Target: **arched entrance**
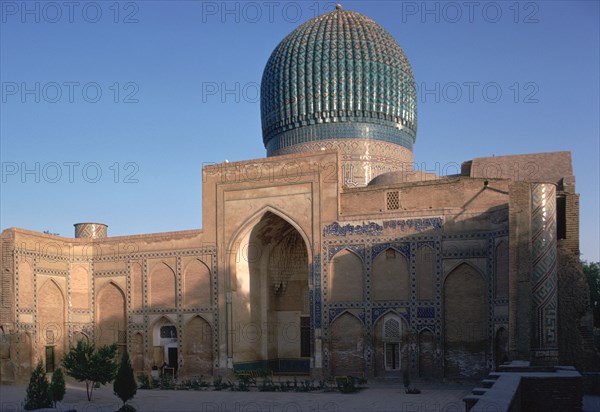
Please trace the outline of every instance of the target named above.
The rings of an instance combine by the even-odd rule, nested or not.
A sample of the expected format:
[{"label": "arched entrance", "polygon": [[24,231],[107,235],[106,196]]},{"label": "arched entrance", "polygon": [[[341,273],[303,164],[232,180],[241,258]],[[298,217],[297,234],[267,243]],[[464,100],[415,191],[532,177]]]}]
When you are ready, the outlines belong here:
[{"label": "arched entrance", "polygon": [[258,222],[244,234],[236,244],[238,249],[236,258],[232,265],[231,283],[232,295],[232,324],[230,328],[233,350],[233,361],[235,369],[247,369],[268,368],[276,372],[293,373],[309,373],[310,359],[309,289],[308,285],[309,263],[307,244],[298,230],[288,221],[272,212],[266,212]]},{"label": "arched entrance", "polygon": [[172,321],[165,317],[162,317],[153,324],[152,332],[153,354],[152,352],[153,365],[158,367],[167,366],[176,370],[178,367],[178,335],[176,326]]},{"label": "arched entrance", "polygon": [[[64,352],[66,339],[64,332],[65,330],[65,301],[63,292],[57,283],[52,279],[45,282],[38,292],[38,299],[37,318],[39,327],[38,350],[42,355],[47,373],[53,372],[56,367],[61,363]],[[25,350],[31,347],[29,342],[24,342],[21,347]],[[26,354],[23,359],[30,359],[32,355]]]},{"label": "arched entrance", "polygon": [[375,353],[375,375],[381,377],[385,376],[392,377],[400,377],[403,369],[408,368],[408,326],[405,321],[401,317],[391,311],[378,319],[374,326],[374,331],[375,343],[374,347]]}]

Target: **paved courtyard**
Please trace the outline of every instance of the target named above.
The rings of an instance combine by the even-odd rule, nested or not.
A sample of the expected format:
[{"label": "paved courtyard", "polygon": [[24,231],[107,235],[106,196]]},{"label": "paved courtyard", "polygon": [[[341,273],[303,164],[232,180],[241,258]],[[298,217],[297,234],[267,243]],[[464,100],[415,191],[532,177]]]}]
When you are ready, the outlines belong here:
[{"label": "paved courtyard", "polygon": [[[465,411],[462,397],[469,393],[472,386],[448,385],[418,385],[423,392],[418,395],[406,395],[399,384],[370,384],[369,388],[355,394],[325,393],[320,392],[314,393],[247,392],[215,391],[181,391],[139,390],[134,399],[130,403],[140,411],[188,411],[211,412],[328,412],[358,411],[455,412]],[[77,383],[68,383],[65,398],[56,408],[61,411],[74,410],[81,412],[115,412],[121,405],[120,401],[113,393],[111,384],[95,390],[91,402],[87,401],[84,385]],[[0,386],[1,412],[21,411],[27,385]]]},{"label": "paved courtyard", "polygon": [[[421,384],[417,386],[423,391],[418,395],[406,395],[398,384],[370,384],[369,388],[355,394],[325,393],[306,393],[250,392],[212,391],[180,391],[139,390],[131,404],[141,412],[163,411],[232,412],[346,412],[363,411],[384,412],[464,412],[463,396],[470,393],[472,386],[433,384]],[[122,404],[113,393],[111,384],[95,390],[91,402],[87,401],[84,385],[77,383],[68,383],[65,398],[54,410],[63,411],[75,410],[79,412],[115,412]],[[22,405],[26,391],[26,385],[0,386],[0,412],[15,412],[23,410]],[[600,412],[600,397],[585,396],[583,412]]]}]

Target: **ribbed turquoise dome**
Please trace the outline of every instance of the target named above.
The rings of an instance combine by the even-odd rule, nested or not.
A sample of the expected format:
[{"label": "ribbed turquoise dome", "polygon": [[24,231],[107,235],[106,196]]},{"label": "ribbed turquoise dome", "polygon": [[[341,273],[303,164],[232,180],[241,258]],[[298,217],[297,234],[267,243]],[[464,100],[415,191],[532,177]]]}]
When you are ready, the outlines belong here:
[{"label": "ribbed turquoise dome", "polygon": [[263,139],[268,155],[275,154],[281,149],[289,146],[318,140],[355,138],[379,140],[397,144],[411,150],[416,137],[416,87],[410,63],[399,45],[387,31],[370,19],[358,13],[340,8],[307,21],[284,38],[271,55],[264,70],[261,86],[261,108]]}]

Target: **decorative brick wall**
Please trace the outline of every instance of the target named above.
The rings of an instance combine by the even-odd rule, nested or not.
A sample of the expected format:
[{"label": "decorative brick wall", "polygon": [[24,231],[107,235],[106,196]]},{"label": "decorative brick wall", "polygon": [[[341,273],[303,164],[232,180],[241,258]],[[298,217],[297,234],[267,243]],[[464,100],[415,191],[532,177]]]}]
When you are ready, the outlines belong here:
[{"label": "decorative brick wall", "polygon": [[558,322],[557,315],[558,305],[557,248],[556,223],[556,187],[552,184],[532,184],[531,191],[532,226],[531,231],[532,265],[531,279],[532,283],[532,301],[534,313],[534,335],[535,343],[531,354],[542,363],[558,361]]},{"label": "decorative brick wall", "polygon": [[579,194],[573,193],[565,193],[566,205],[566,211],[565,215],[566,221],[566,238],[560,242],[562,246],[570,250],[574,255],[579,256],[579,213]]}]

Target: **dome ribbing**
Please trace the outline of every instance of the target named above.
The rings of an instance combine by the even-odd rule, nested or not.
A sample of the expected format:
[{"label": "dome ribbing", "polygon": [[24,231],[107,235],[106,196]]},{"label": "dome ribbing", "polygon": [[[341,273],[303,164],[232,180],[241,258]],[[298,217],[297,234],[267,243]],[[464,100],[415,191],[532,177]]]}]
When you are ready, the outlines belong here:
[{"label": "dome ribbing", "polygon": [[276,154],[284,148],[302,143],[334,139],[372,139],[399,145],[411,151],[416,135],[416,89],[411,66],[402,49],[390,34],[372,20],[356,12],[338,9],[307,21],[282,40],[272,53],[264,70],[261,86],[261,111],[264,142],[268,155]]}]

